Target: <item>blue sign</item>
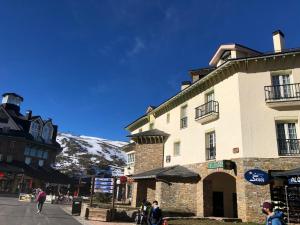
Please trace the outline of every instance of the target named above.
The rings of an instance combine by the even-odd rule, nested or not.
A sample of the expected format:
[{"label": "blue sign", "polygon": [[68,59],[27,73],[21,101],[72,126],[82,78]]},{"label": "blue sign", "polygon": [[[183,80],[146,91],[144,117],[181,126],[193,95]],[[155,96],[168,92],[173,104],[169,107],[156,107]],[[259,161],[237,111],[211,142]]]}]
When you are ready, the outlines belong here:
[{"label": "blue sign", "polygon": [[114,183],[113,178],[95,178],[94,185],[94,192],[109,193],[113,193],[114,185]]},{"label": "blue sign", "polygon": [[288,178],[288,184],[300,185],[300,177],[298,176],[295,176]]},{"label": "blue sign", "polygon": [[268,184],[269,180],[269,175],[265,172],[261,170],[257,169],[253,169],[248,171],[244,174],[245,179],[253,184],[258,185],[264,185]]}]

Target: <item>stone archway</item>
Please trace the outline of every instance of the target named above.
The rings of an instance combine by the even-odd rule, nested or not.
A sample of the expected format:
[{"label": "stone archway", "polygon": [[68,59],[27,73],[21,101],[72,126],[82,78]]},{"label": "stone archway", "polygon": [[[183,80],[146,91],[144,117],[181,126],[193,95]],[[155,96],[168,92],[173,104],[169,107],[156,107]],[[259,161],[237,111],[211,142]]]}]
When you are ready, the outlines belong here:
[{"label": "stone archway", "polygon": [[216,172],[207,176],[203,181],[203,196],[204,216],[207,217],[211,216],[220,217],[238,218],[237,212],[236,181],[234,177],[226,173],[220,172]]}]

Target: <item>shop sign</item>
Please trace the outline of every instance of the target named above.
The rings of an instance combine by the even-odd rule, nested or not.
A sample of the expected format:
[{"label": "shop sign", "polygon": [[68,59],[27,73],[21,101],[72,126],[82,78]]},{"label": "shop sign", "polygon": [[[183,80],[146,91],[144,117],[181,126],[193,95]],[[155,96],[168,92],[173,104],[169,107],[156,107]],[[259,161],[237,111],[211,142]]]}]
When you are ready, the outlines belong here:
[{"label": "shop sign", "polygon": [[294,177],[290,177],[288,180],[288,184],[295,184],[300,185],[300,176],[292,176]]},{"label": "shop sign", "polygon": [[265,172],[261,170],[257,169],[253,169],[248,171],[247,171],[244,176],[246,180],[253,184],[258,185],[264,185],[268,184],[269,180],[269,175]]},{"label": "shop sign", "polygon": [[210,162],[208,164],[208,169],[215,169],[220,168],[224,169],[229,170],[233,169],[233,162],[229,160],[224,160],[220,161],[216,161]]}]

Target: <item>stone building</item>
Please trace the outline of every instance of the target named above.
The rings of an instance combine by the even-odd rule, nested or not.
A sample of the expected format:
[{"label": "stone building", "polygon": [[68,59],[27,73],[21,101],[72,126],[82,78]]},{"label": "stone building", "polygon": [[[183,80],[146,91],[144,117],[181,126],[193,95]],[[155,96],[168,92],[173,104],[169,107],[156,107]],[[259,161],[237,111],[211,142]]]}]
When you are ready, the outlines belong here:
[{"label": "stone building", "polygon": [[43,187],[51,185],[67,185],[71,182],[69,178],[52,168],[55,162],[56,155],[60,153],[62,149],[56,141],[57,129],[57,125],[52,124],[52,119],[42,119],[41,116],[32,115],[32,111],[28,110],[24,116],[20,111],[20,108],[23,98],[15,93],[4,93],[0,108],[0,192],[16,193],[19,192],[30,192],[32,188],[39,187]]},{"label": "stone building", "polygon": [[[272,179],[271,172],[296,168],[300,164],[299,131],[300,91],[300,49],[286,49],[284,45],[284,34],[280,31],[275,31],[273,35],[274,51],[265,53],[237,44],[225,44],[220,46],[209,63],[209,67],[189,71],[191,81],[182,82],[181,91],[158,106],[148,108],[145,115],[140,117],[125,127],[130,132],[131,146],[131,158],[135,158],[134,171],[131,176],[134,181],[132,193],[132,206],[138,206],[143,199],[158,200],[162,208],[187,211],[199,216],[237,217],[245,221],[263,221],[260,205],[266,200],[272,200],[271,191],[276,182]],[[258,170],[270,176],[265,177],[254,172],[251,179],[247,180],[245,174]],[[266,179],[271,181],[258,183]]]}]

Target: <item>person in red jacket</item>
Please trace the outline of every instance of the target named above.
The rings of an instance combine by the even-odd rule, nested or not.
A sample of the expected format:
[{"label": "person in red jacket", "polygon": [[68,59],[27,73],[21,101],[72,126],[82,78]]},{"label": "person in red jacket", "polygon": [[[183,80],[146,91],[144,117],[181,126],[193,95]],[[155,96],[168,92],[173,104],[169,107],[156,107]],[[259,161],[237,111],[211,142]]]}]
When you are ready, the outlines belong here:
[{"label": "person in red jacket", "polygon": [[37,205],[37,214],[41,213],[43,205],[46,199],[46,194],[42,189],[38,189],[38,194],[36,199]]}]

